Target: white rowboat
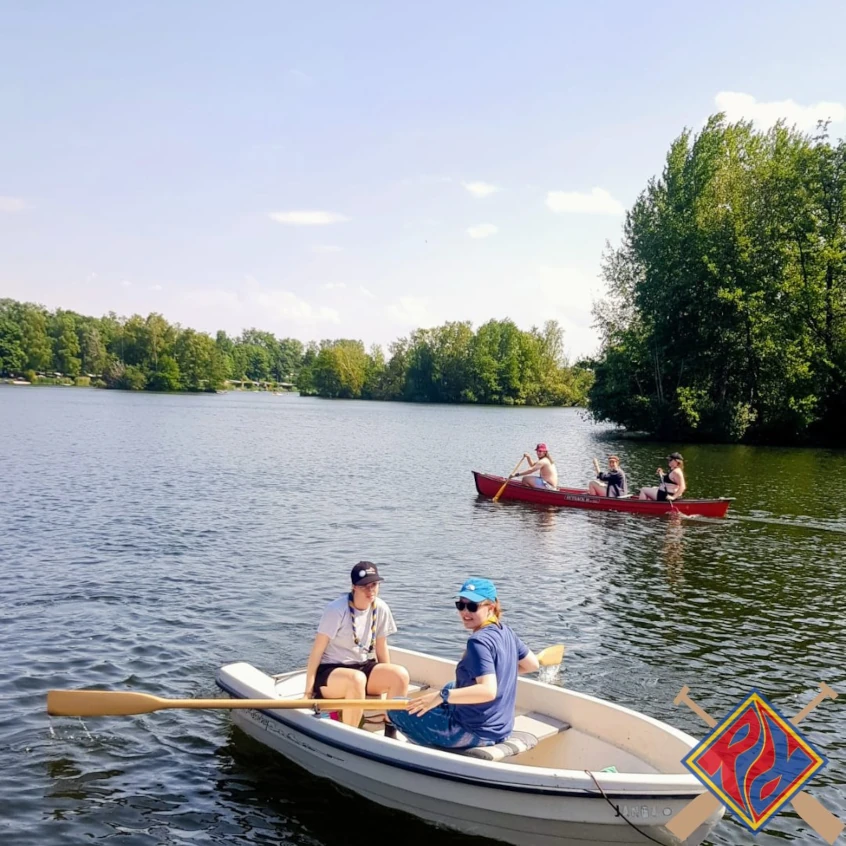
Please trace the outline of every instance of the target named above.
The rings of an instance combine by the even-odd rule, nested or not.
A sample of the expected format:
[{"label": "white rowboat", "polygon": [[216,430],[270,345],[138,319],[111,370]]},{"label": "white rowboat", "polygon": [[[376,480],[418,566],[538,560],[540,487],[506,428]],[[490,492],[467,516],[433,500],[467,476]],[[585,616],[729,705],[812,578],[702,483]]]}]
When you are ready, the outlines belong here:
[{"label": "white rowboat", "polygon": [[[507,756],[496,761],[411,744],[399,733],[397,739],[385,737],[381,725],[363,731],[305,709],[232,711],[232,721],[243,731],[315,775],[326,778],[381,805],[406,812],[436,825],[518,846],[620,846],[649,844],[644,832],[662,844],[677,846],[681,843],[664,826],[706,788],[681,765],[682,758],[697,744],[696,739],[666,724],[610,702],[523,677],[518,684],[514,742],[492,748]],[[275,678],[242,661],[219,669],[216,683],[233,698],[303,698],[306,674],[300,671]],[[438,689],[454,678],[456,662],[392,646],[392,661],[406,666],[415,685]],[[724,815],[722,806],[684,842],[685,846],[699,845]],[[617,773],[601,772],[612,765]]]}]

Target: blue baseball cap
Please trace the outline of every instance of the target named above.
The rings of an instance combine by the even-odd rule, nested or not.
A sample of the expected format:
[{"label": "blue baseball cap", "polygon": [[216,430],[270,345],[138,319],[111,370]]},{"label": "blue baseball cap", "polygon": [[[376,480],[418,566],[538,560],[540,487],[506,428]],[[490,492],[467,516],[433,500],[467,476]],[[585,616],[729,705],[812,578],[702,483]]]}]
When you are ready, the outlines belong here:
[{"label": "blue baseball cap", "polygon": [[493,582],[484,578],[470,578],[464,582],[457,595],[458,597],[477,602],[490,601],[492,602],[497,600],[497,593],[496,588]]}]

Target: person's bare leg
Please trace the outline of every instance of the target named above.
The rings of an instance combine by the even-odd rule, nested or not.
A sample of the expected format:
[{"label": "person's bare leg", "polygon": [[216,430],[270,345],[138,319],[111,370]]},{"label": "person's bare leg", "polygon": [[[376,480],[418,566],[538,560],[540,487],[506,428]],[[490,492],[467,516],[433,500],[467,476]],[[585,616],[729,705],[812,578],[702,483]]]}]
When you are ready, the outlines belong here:
[{"label": "person's bare leg", "polygon": [[377,664],[371,672],[367,684],[367,693],[375,695],[386,693],[389,698],[398,698],[407,696],[409,681],[409,675],[407,669],[401,665],[389,664]]},{"label": "person's bare leg", "polygon": [[639,497],[637,498],[644,500],[648,499],[651,500],[657,500],[658,488],[656,487],[644,487],[640,489]]},{"label": "person's bare leg", "polygon": [[595,480],[592,480],[589,484],[588,489],[588,493],[597,496],[607,496],[607,488],[606,484]]},{"label": "person's bare leg", "polygon": [[[337,668],[330,673],[326,684],[321,689],[321,695],[327,699],[353,699],[364,700],[366,695],[367,678],[363,672],[350,668]],[[345,724],[357,727],[361,721],[363,713],[362,709],[343,709],[341,713],[342,720]]]}]

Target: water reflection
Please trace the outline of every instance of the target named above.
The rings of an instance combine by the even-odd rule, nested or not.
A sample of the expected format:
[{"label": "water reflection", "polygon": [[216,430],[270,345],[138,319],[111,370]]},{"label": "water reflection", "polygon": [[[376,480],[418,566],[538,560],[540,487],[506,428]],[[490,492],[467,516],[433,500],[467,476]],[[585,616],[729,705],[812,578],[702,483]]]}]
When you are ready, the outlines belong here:
[{"label": "water reflection", "polygon": [[671,513],[666,520],[666,530],[662,547],[662,557],[666,570],[667,580],[671,587],[675,588],[682,587],[684,580],[683,575],[684,553],[684,537],[685,529],[684,520],[680,513]]}]

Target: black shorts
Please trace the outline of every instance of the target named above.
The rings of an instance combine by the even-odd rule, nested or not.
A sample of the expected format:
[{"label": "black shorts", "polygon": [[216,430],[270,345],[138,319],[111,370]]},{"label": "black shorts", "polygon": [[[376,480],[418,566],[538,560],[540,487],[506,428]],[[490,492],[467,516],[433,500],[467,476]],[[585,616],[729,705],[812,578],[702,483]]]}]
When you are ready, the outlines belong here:
[{"label": "black shorts", "polygon": [[319,689],[327,684],[330,673],[336,669],[341,668],[358,670],[364,673],[368,680],[371,673],[377,664],[376,659],[372,659],[363,662],[348,664],[324,663],[319,665],[315,675],[314,690],[314,698],[317,699],[323,698]]},{"label": "black shorts", "polygon": [[658,489],[657,494],[657,501],[667,501],[668,496],[668,492],[664,489]]}]

